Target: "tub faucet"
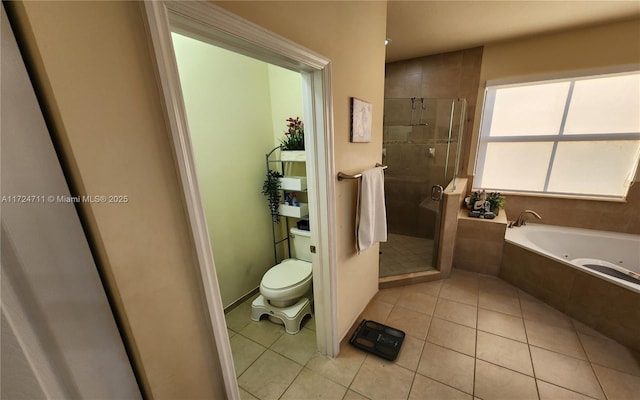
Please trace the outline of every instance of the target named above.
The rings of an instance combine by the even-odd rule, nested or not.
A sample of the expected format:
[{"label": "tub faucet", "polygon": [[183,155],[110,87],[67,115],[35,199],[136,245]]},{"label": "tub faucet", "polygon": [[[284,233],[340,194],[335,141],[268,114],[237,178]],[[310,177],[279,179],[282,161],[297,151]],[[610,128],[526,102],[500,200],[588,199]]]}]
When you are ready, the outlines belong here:
[{"label": "tub faucet", "polygon": [[521,213],[520,214],[516,221],[511,221],[508,226],[509,228],[514,227],[518,227],[522,226],[526,224],[526,218],[525,218],[527,214],[530,214],[541,220],[542,218],[539,214],[532,210],[526,210]]}]

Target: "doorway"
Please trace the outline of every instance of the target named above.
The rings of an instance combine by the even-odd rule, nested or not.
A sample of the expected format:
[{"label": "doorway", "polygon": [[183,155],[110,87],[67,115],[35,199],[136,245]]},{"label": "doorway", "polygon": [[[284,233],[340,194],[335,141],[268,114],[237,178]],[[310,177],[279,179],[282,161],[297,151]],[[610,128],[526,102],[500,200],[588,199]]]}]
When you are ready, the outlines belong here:
[{"label": "doorway", "polygon": [[189,126],[197,174],[224,308],[228,311],[254,293],[266,271],[274,265],[271,221],[267,200],[260,192],[265,176],[265,154],[279,144],[285,130],[287,118],[303,117],[302,83],[300,73],[286,69],[227,50],[173,31],[172,37]]},{"label": "doorway", "polygon": [[442,216],[442,196],[445,186],[457,176],[466,109],[466,99],[444,98],[391,98],[385,99],[383,141],[383,163],[388,166],[385,176],[386,199],[388,226],[388,242],[381,243],[380,268],[380,277],[384,278],[438,269],[439,240]]},{"label": "doorway", "polygon": [[[284,326],[273,323],[265,316],[259,321],[254,320],[252,303],[261,303],[258,289],[265,275],[274,265],[294,256],[288,228],[303,222],[313,225],[304,211],[311,200],[305,188],[289,192],[301,202],[301,207],[287,208],[292,212],[299,211],[301,219],[279,214],[279,218],[272,218],[267,199],[260,191],[268,169],[298,177],[306,175],[304,162],[287,162],[285,169],[281,162],[265,164],[265,154],[274,152],[273,148],[280,146],[290,118],[300,118],[303,113],[302,82],[300,73],[283,68],[173,32],[172,37],[190,131],[197,174],[225,316],[236,373],[241,389],[250,390],[260,364],[268,358],[267,349],[303,365],[316,353],[315,319],[307,315],[303,320],[289,323],[288,330],[295,325],[296,334],[287,334]],[[309,302],[313,293],[306,293],[303,300]]]},{"label": "doorway", "polygon": [[317,249],[313,255],[313,280],[317,345],[320,353],[335,357],[339,351],[335,285],[336,256],[335,251],[335,224],[333,146],[331,102],[331,67],[328,59],[238,17],[210,3],[172,2],[145,2],[144,6],[158,70],[158,75],[164,96],[167,120],[170,124],[177,167],[181,182],[199,266],[211,324],[221,364],[228,398],[238,398],[238,390],[218,282],[209,239],[201,194],[196,175],[192,146],[170,32],[188,33],[190,37],[300,73],[303,81],[303,91],[305,130],[305,150],[310,157],[307,161],[308,195],[318,201],[309,204],[309,218],[315,222],[311,235],[311,244]]}]

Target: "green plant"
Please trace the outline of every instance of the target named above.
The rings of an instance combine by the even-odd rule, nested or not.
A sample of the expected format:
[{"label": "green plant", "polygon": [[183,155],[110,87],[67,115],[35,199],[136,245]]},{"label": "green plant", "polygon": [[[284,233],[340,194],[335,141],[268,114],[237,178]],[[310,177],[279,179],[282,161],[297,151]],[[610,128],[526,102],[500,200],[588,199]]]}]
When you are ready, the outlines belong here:
[{"label": "green plant", "polygon": [[469,202],[471,209],[475,203],[481,199],[481,192],[479,192],[475,191],[477,192],[472,192],[469,197]]},{"label": "green plant", "polygon": [[279,172],[271,170],[269,170],[266,175],[266,178],[263,184],[262,190],[262,194],[266,196],[268,200],[269,206],[271,212],[273,223],[280,223],[279,207],[281,194],[280,196],[281,183],[279,178],[283,176]]},{"label": "green plant", "polygon": [[496,192],[492,192],[487,195],[486,199],[490,204],[490,208],[492,211],[497,210],[504,208],[505,200],[506,202],[505,197],[500,194],[502,193]]},{"label": "green plant", "polygon": [[[491,212],[504,208],[505,198],[501,193],[497,192],[491,192],[483,195],[485,196],[485,201],[489,202]],[[473,208],[473,205],[478,201],[482,200],[483,194],[484,192],[476,191],[469,194],[469,208]]]},{"label": "green plant", "polygon": [[291,118],[286,119],[288,123],[287,127],[287,131],[284,132],[285,136],[281,141],[281,145],[282,150],[304,150],[304,128],[303,123],[297,116],[295,119]]}]

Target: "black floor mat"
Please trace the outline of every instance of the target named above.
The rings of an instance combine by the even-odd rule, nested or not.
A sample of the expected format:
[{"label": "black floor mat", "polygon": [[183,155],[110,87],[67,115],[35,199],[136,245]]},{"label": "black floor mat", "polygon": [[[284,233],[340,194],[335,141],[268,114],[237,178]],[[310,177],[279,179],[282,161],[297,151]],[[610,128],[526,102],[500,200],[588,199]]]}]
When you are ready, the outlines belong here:
[{"label": "black floor mat", "polygon": [[360,324],[351,338],[350,343],[355,347],[391,361],[394,361],[397,357],[404,339],[405,333],[399,330],[379,323],[374,321],[367,320],[363,320]]}]

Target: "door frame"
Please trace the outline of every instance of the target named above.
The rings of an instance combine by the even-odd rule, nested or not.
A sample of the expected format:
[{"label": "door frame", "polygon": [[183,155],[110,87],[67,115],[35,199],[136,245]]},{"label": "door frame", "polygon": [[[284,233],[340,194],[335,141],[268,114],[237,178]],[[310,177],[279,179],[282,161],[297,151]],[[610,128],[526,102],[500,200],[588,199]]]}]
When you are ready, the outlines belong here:
[{"label": "door frame", "polygon": [[169,125],[176,165],[182,188],[210,322],[215,340],[228,398],[235,399],[239,396],[230,345],[205,215],[197,179],[191,141],[171,35],[172,29],[223,48],[301,73],[303,78],[303,89],[308,189],[310,198],[317,200],[309,204],[310,217],[314,224],[310,242],[317,250],[313,257],[313,278],[317,343],[319,352],[332,357],[338,355],[339,343],[337,324],[335,209],[335,182],[332,103],[331,90],[331,63],[329,59],[208,2],[145,1],[142,6],[156,68],[158,83],[161,89],[166,120]]}]

